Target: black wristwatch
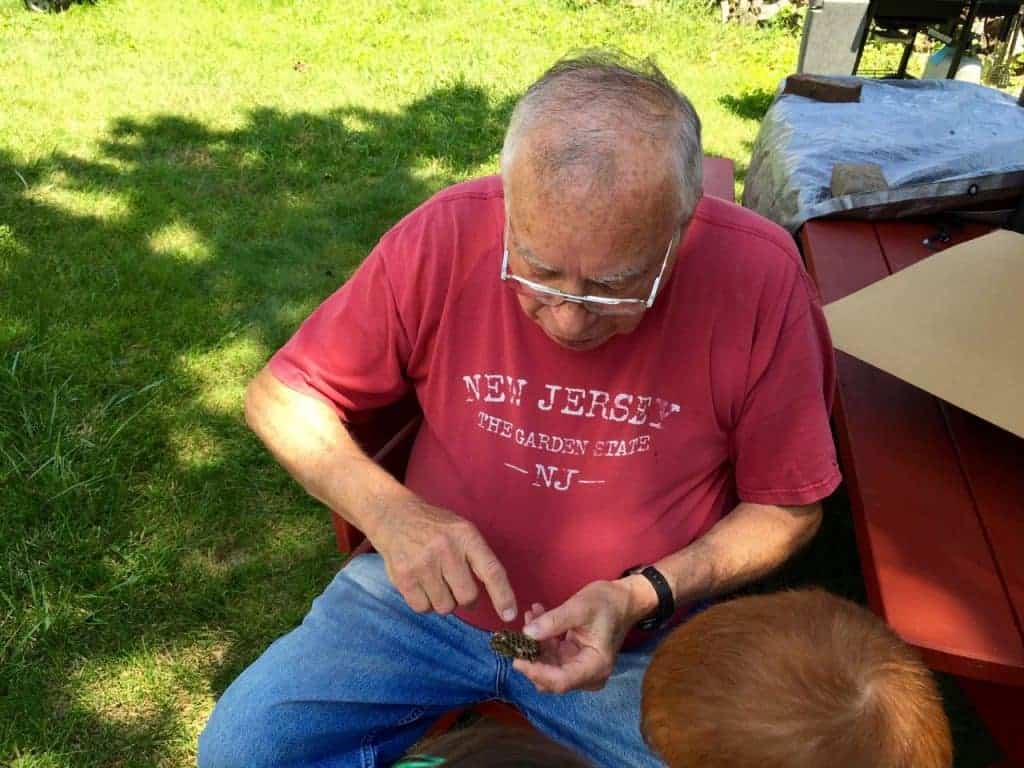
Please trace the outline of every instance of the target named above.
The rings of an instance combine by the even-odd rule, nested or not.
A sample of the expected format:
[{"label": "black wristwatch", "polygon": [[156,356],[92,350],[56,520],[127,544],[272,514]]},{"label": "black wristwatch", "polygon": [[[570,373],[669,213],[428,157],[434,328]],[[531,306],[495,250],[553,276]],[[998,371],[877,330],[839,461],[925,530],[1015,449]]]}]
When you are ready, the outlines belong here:
[{"label": "black wristwatch", "polygon": [[635,627],[643,631],[650,631],[660,627],[671,618],[675,610],[675,604],[671,589],[666,579],[657,569],[650,565],[637,565],[624,570],[620,578],[635,574],[639,574],[645,577],[652,585],[658,597],[658,606],[655,612],[639,621]]}]

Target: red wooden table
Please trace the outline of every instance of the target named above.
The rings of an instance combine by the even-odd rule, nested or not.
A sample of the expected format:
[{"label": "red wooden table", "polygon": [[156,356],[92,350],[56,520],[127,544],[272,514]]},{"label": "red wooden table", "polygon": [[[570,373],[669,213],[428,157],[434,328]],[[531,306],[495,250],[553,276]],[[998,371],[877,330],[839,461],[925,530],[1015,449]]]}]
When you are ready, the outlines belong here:
[{"label": "red wooden table", "polygon": [[[1006,767],[1024,765],[1024,440],[979,419],[857,359],[838,352],[839,390],[834,414],[840,454],[852,506],[862,566],[870,604],[907,642],[919,649],[929,666],[956,676],[1007,757]],[[798,235],[805,261],[827,304],[931,255],[922,239],[936,234],[936,226],[923,222],[830,221],[809,221]],[[968,226],[953,233],[951,245],[988,232],[986,227]]]}]

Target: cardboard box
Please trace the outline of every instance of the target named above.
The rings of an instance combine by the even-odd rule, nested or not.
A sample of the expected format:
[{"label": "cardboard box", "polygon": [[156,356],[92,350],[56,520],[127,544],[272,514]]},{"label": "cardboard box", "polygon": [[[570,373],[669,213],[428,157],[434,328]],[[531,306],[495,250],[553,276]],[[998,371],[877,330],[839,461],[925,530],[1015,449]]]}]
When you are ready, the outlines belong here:
[{"label": "cardboard box", "polygon": [[835,347],[1024,438],[1024,235],[1003,229],[947,249],[824,307]]}]

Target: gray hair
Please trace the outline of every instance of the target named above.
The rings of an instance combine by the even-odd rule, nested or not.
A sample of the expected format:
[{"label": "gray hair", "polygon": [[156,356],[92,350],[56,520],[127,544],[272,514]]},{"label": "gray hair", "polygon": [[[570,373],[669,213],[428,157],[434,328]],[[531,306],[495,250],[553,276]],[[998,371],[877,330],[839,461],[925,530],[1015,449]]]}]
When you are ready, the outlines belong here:
[{"label": "gray hair", "polygon": [[667,142],[675,167],[679,193],[679,216],[684,221],[691,216],[701,196],[702,184],[701,122],[691,102],[678,91],[652,60],[635,61],[616,51],[588,50],[564,58],[556,63],[525,92],[512,113],[501,154],[501,171],[505,180],[522,137],[537,126],[559,124],[566,127],[566,137],[556,146],[544,146],[540,160],[545,171],[556,177],[577,169],[601,175],[614,173],[614,159],[621,146],[624,129],[644,133]]}]

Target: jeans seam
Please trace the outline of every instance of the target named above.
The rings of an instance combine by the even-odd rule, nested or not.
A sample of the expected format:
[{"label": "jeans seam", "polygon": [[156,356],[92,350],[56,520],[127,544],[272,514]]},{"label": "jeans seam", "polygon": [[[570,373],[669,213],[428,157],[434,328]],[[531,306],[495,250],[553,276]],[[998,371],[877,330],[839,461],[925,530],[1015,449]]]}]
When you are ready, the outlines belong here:
[{"label": "jeans seam", "polygon": [[[361,741],[360,752],[361,761],[363,768],[375,768],[376,764],[376,748],[374,741],[383,729],[379,728],[371,731],[364,735]],[[406,716],[394,723],[392,727],[399,727],[408,725],[422,718],[426,711],[424,707],[413,707]]]},{"label": "jeans seam", "polygon": [[496,664],[494,684],[494,693],[497,698],[504,698],[503,689],[507,683],[508,673],[510,666],[510,662],[506,657],[495,655],[496,660]]}]

